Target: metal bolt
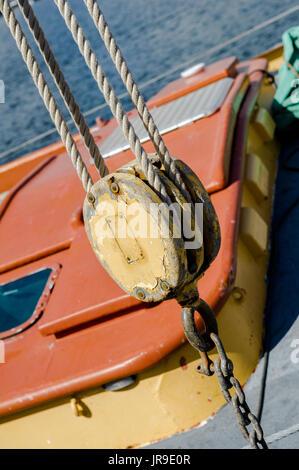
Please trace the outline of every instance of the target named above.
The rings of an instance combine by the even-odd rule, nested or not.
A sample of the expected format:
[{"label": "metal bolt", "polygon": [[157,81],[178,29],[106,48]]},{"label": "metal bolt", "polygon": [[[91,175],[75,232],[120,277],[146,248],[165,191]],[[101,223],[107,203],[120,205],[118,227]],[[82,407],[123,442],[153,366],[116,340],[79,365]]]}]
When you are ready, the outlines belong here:
[{"label": "metal bolt", "polygon": [[146,293],[143,289],[139,288],[137,288],[136,291],[136,295],[140,300],[144,300],[146,297]]},{"label": "metal bolt", "polygon": [[170,290],[170,289],[169,285],[167,281],[160,281],[160,285],[162,290],[166,291]]},{"label": "metal bolt", "polygon": [[244,297],[246,293],[245,289],[238,287],[234,287],[232,293],[233,298],[237,301],[241,301]]},{"label": "metal bolt", "polygon": [[114,183],[111,183],[110,188],[111,192],[115,194],[117,194],[118,193],[120,189],[117,183],[116,182],[112,182]]},{"label": "metal bolt", "polygon": [[233,298],[236,300],[241,300],[242,296],[242,294],[240,292],[236,291],[234,292],[233,293]]},{"label": "metal bolt", "polygon": [[88,193],[87,195],[87,199],[89,203],[93,206],[94,206],[95,201],[95,197],[92,193]]}]

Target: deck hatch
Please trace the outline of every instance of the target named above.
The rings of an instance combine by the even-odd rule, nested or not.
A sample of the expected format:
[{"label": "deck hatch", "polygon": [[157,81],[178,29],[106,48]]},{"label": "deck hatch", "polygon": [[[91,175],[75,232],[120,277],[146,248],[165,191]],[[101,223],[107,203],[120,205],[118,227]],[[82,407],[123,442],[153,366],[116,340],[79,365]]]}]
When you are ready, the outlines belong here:
[{"label": "deck hatch", "polygon": [[[150,110],[154,120],[161,134],[164,134],[185,125],[212,114],[220,108],[234,80],[234,78],[226,77],[170,102]],[[122,132],[118,126],[107,138],[100,147],[102,155],[106,158],[129,148],[128,143],[124,137]],[[141,142],[147,142],[149,138],[145,129],[138,115],[130,119]]]}]

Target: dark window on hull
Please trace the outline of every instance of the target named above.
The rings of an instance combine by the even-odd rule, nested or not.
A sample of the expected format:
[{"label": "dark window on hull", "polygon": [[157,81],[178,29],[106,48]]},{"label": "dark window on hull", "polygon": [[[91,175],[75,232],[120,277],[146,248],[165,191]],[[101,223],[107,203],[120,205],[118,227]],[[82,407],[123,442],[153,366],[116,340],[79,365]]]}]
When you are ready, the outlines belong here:
[{"label": "dark window on hull", "polygon": [[35,310],[39,300],[43,292],[50,275],[52,269],[45,269],[6,284],[0,285],[0,333],[1,333],[21,325],[31,317]]}]

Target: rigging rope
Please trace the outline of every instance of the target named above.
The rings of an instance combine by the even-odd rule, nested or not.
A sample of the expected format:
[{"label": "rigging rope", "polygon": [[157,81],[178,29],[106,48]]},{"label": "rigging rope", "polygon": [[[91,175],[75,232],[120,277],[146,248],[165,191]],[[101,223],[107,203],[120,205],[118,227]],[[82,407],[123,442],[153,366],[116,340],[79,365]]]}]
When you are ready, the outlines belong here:
[{"label": "rigging rope", "polygon": [[123,56],[121,51],[114,38],[102,12],[96,0],[83,0],[95,25],[99,32],[121,78],[133,102],[155,148],[160,160],[164,165],[167,174],[184,196],[189,203],[193,201],[182,179],[180,172],[177,168],[173,159],[170,155],[168,150],[142,96]]},{"label": "rigging rope", "polygon": [[78,46],[80,51],[96,82],[106,101],[109,105],[113,114],[117,120],[121,129],[138,161],[141,166],[143,172],[149,183],[170,206],[171,202],[166,190],[141,144],[137,135],[113,89],[96,56],[84,34],[83,30],[79,24],[67,1],[65,0],[54,0],[55,3],[64,19],[67,26],[71,32],[74,39]]},{"label": "rigging rope", "polygon": [[[139,87],[139,89],[144,89],[162,79],[167,77],[184,68],[190,65],[196,61],[208,56],[221,50],[230,45],[235,43],[244,38],[282,19],[299,10],[299,5],[297,5],[275,16],[256,25],[224,42],[222,42],[200,54],[192,56],[189,60],[178,65],[142,83]],[[56,132],[56,129],[48,129],[48,130],[28,140],[1,153],[0,154],[0,160],[50,135]],[[83,113],[85,117],[95,113],[108,106],[108,103],[103,103],[92,108]],[[127,92],[119,94],[119,98],[123,98],[127,96]],[[70,119],[67,123],[68,125],[72,123]]]},{"label": "rigging rope", "polygon": [[61,70],[59,65],[41,28],[32,8],[27,0],[18,0],[19,6],[36,41],[47,65],[63,98],[68,109],[86,146],[98,170],[101,177],[105,176],[108,172],[108,168],[106,166],[100,151],[93,138],[73,94],[70,89]]},{"label": "rigging rope", "polygon": [[0,0],[0,10],[13,36],[31,75],[38,90],[47,108],[59,134],[63,142],[85,190],[89,191],[93,183],[86,166],[78,149],[70,131],[53,96],[41,70],[36,60],[24,34],[9,4],[9,0]]}]

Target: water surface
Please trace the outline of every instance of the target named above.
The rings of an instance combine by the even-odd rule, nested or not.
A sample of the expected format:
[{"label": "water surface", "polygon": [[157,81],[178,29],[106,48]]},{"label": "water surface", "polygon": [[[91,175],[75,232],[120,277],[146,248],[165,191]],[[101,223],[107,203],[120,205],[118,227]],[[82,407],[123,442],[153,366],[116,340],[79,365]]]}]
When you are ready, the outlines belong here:
[{"label": "water surface", "polygon": [[[137,83],[141,84],[173,69],[179,67],[183,69],[185,63],[195,64],[200,56],[210,49],[262,22],[298,4],[295,0],[227,0],[101,0],[100,4],[115,36],[122,49]],[[52,128],[53,124],[36,89],[6,24],[0,17],[0,78],[5,82],[6,100],[5,104],[0,104],[0,154]],[[35,12],[55,54],[83,112],[105,103],[98,89],[56,7],[53,0],[38,0],[34,6]],[[207,64],[226,56],[235,55],[241,60],[248,59],[280,42],[283,31],[299,22],[299,16],[296,12],[234,44],[210,54],[203,59]],[[88,15],[87,10],[82,0],[70,0],[71,5],[76,14],[113,85],[118,93],[123,93],[125,90],[94,26]],[[31,151],[58,140],[58,134],[54,132],[32,145],[4,157],[0,157],[0,164],[18,158]],[[174,72],[142,89],[147,100],[168,82],[179,76],[180,70]],[[98,114],[106,120],[112,115],[107,107],[88,115],[87,120],[91,126]],[[42,69],[45,73],[60,105],[64,105],[50,77],[46,66],[42,64]],[[15,13],[25,30],[27,30],[19,10],[15,9]],[[41,63],[41,57],[31,37],[29,42],[34,45],[36,56]],[[127,110],[131,108],[130,100],[126,98],[122,100]],[[70,118],[63,107],[66,119]]]}]

